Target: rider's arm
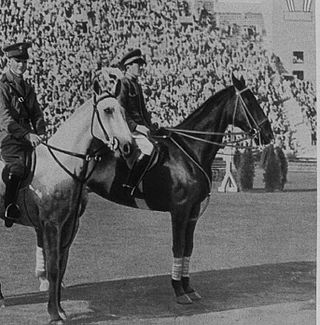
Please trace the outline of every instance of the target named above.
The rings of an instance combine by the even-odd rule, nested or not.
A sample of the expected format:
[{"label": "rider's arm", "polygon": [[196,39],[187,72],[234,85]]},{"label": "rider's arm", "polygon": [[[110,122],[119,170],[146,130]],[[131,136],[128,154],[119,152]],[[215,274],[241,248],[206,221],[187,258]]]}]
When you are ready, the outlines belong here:
[{"label": "rider's arm", "polygon": [[129,93],[129,83],[122,79],[123,80],[118,80],[118,82],[116,88],[116,96],[121,106],[124,108],[125,112],[126,121],[131,132],[135,131],[136,128],[138,124],[132,119],[129,112],[128,111],[130,108],[128,103]]},{"label": "rider's arm", "polygon": [[46,131],[46,126],[44,118],[43,113],[37,100],[36,95],[33,89],[32,90],[30,96],[29,102],[31,102],[30,113],[30,117],[32,124],[34,130],[36,134],[41,135],[45,135]]},{"label": "rider's arm", "polygon": [[21,139],[25,138],[25,135],[29,133],[29,131],[21,126],[18,122],[16,122],[13,116],[14,113],[12,108],[11,107],[11,103],[10,99],[8,95],[9,91],[6,89],[5,85],[1,84],[0,87],[0,130],[4,131],[14,137],[14,138]]}]

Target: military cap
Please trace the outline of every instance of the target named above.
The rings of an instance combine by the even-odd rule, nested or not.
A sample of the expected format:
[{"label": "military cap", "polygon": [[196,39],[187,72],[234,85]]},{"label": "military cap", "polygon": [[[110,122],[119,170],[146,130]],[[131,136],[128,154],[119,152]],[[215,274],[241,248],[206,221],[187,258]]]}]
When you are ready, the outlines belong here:
[{"label": "military cap", "polygon": [[21,43],[10,44],[12,45],[7,45],[3,47],[3,51],[7,54],[8,58],[14,58],[24,60],[29,59],[28,48],[32,47],[30,42],[19,42]]},{"label": "military cap", "polygon": [[140,49],[136,49],[131,51],[124,56],[120,62],[120,65],[124,67],[130,64],[137,62],[137,63],[146,64],[146,62],[142,55],[141,51]]}]

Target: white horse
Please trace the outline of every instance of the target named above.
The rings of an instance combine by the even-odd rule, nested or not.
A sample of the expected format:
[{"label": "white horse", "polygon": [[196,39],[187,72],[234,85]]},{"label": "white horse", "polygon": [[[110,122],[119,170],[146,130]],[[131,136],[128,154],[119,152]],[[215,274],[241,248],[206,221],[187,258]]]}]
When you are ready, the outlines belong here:
[{"label": "white horse", "polygon": [[[132,142],[132,137],[124,118],[123,110],[116,99],[104,95],[100,96],[95,94],[93,98],[84,103],[58,130],[52,137],[47,144],[42,144],[36,148],[37,162],[31,184],[27,184],[20,190],[17,202],[20,207],[22,216],[17,223],[33,227],[43,235],[44,253],[46,257],[46,266],[49,287],[48,311],[52,323],[60,324],[66,319],[66,315],[60,304],[61,296],[61,284],[66,268],[69,250],[79,226],[79,217],[83,212],[86,206],[87,198],[86,182],[91,172],[99,162],[99,151],[91,152],[89,148],[93,139],[98,139],[113,150],[114,155],[127,154]],[[5,187],[1,179],[0,184],[0,216],[4,217],[4,202],[3,198]],[[5,165],[0,162],[0,173]],[[2,295],[0,291],[0,300]]]}]

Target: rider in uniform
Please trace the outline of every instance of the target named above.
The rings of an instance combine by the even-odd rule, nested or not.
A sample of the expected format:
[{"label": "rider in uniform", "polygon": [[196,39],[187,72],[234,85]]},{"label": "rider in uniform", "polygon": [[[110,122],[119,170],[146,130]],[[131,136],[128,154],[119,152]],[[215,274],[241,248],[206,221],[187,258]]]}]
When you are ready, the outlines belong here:
[{"label": "rider in uniform", "polygon": [[141,74],[141,68],[146,62],[143,57],[140,49],[135,49],[124,56],[120,62],[120,66],[124,71],[124,77],[119,80],[117,84],[115,93],[120,104],[124,107],[126,118],[130,131],[132,132],[137,144],[141,151],[141,153],[134,164],[126,184],[123,185],[130,190],[130,195],[133,195],[136,188],[139,184],[147,169],[151,159],[154,148],[154,146],[148,137],[150,131],[155,131],[155,128],[151,121],[150,115],[146,108],[142,89],[138,81],[138,79]]},{"label": "rider in uniform", "polygon": [[13,221],[20,217],[20,210],[16,203],[19,187],[22,179],[25,174],[25,162],[26,158],[41,141],[40,135],[45,135],[45,123],[42,110],[40,108],[33,87],[22,78],[27,68],[27,60],[29,59],[28,50],[32,44],[28,42],[22,42],[3,47],[3,51],[6,55],[8,60],[8,69],[2,76],[0,83],[0,147],[1,159],[6,163],[2,173],[2,178],[6,186],[4,201],[5,207],[5,220],[7,226],[11,226]]}]

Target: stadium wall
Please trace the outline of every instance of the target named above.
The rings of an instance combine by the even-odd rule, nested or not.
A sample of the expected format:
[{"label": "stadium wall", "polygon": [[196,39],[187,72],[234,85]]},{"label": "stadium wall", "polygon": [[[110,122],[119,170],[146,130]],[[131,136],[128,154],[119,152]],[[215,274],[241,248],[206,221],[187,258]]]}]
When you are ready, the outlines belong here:
[{"label": "stadium wall", "polygon": [[[255,26],[258,32],[264,32],[265,36],[265,46],[272,52],[279,56],[289,75],[293,74],[304,80],[309,80],[316,86],[316,52],[315,29],[315,0],[278,0],[236,1],[213,0],[209,1],[197,0],[196,8],[205,7],[217,16],[217,21],[226,21],[229,19],[230,24],[236,23],[240,26]],[[259,14],[263,17],[261,20]]]},{"label": "stadium wall", "polygon": [[[272,51],[279,56],[289,74],[298,75],[297,71],[301,72],[300,78],[311,81],[316,86],[316,49],[315,26],[315,0],[273,0],[272,17],[272,26],[266,26],[268,32],[273,36],[270,38]],[[310,7],[306,5],[308,3]]]}]

